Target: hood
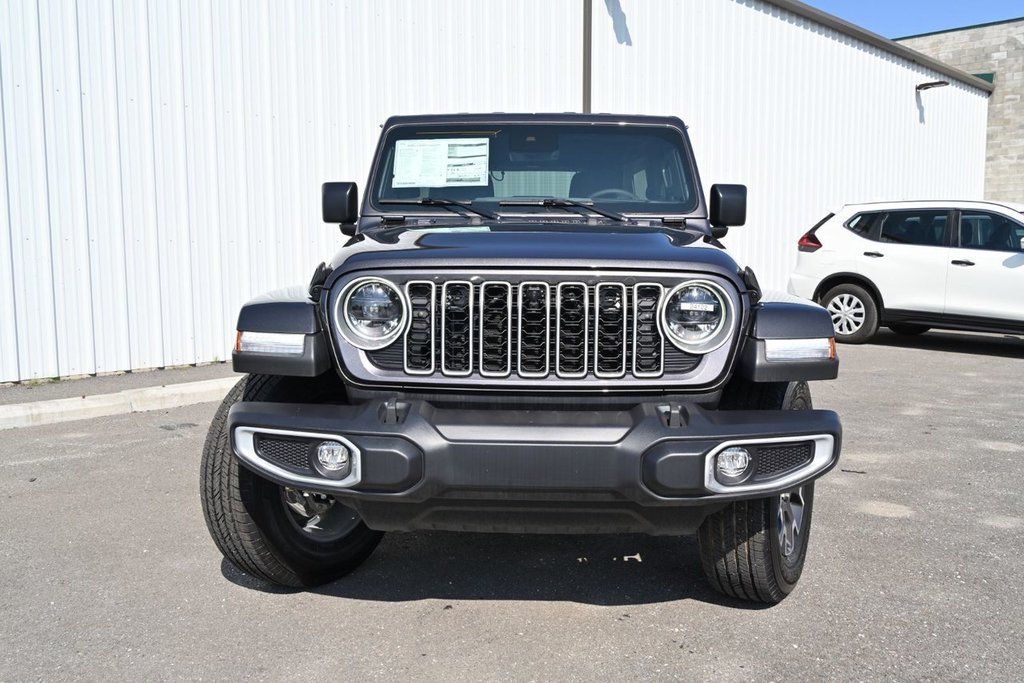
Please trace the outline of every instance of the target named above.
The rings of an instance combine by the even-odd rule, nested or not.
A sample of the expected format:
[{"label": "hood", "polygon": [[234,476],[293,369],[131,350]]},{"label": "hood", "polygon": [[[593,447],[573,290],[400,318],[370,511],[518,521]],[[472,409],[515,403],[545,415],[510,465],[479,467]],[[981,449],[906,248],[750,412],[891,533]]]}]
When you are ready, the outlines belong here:
[{"label": "hood", "polygon": [[722,250],[705,246],[693,235],[679,231],[632,227],[615,230],[584,225],[578,226],[513,227],[504,225],[493,229],[485,225],[457,229],[407,230],[386,241],[367,237],[345,248],[337,254],[332,264],[337,272],[376,269],[407,268],[527,268],[628,270],[693,270],[716,273],[735,280],[739,269],[731,257]]}]

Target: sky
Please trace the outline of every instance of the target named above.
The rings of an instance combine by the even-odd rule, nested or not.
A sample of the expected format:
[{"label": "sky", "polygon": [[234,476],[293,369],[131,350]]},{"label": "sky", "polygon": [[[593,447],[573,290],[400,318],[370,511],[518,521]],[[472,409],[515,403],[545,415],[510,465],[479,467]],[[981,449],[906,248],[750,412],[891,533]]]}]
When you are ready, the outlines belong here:
[{"label": "sky", "polygon": [[810,5],[888,38],[893,38],[1015,18],[1024,17],[1024,0],[802,0]]}]

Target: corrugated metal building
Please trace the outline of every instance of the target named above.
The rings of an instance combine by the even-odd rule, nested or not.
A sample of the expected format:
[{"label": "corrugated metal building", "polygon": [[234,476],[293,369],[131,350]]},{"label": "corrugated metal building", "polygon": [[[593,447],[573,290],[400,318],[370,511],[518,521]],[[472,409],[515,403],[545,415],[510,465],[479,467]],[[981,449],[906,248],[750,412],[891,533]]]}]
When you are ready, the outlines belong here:
[{"label": "corrugated metal building", "polygon": [[[391,114],[466,111],[598,111],[678,115],[689,123],[705,182],[745,182],[750,188],[749,225],[730,234],[726,244],[770,286],[782,287],[794,258],[795,238],[832,206],[849,201],[918,197],[982,197],[987,84],[791,0],[597,0],[432,0],[271,2],[267,0],[10,0],[0,5],[0,382],[215,361],[228,357],[237,307],[254,293],[307,280],[312,268],[341,245],[339,234],[318,220],[321,181],[365,178],[379,124]],[[952,86],[919,93],[916,84],[942,79]]]}]

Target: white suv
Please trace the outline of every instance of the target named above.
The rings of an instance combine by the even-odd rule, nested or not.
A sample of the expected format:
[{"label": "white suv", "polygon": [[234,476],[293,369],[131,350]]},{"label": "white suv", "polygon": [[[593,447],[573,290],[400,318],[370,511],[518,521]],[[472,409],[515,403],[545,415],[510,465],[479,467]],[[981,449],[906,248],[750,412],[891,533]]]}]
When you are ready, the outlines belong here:
[{"label": "white suv", "polygon": [[932,327],[1002,333],[1024,334],[1024,205],[1001,202],[971,201],[914,201],[847,205],[824,218],[798,240],[798,262],[789,282],[789,292],[824,305],[832,315],[838,341],[857,344],[868,340],[881,324],[903,334],[920,334]]}]

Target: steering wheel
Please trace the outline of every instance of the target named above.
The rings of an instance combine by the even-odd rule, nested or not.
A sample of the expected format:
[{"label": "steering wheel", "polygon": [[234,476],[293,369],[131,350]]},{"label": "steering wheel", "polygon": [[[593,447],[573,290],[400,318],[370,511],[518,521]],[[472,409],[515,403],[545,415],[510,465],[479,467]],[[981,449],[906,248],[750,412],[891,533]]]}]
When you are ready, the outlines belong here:
[{"label": "steering wheel", "polygon": [[608,188],[593,192],[588,196],[592,199],[618,199],[639,200],[640,198],[632,192],[619,188]]}]

